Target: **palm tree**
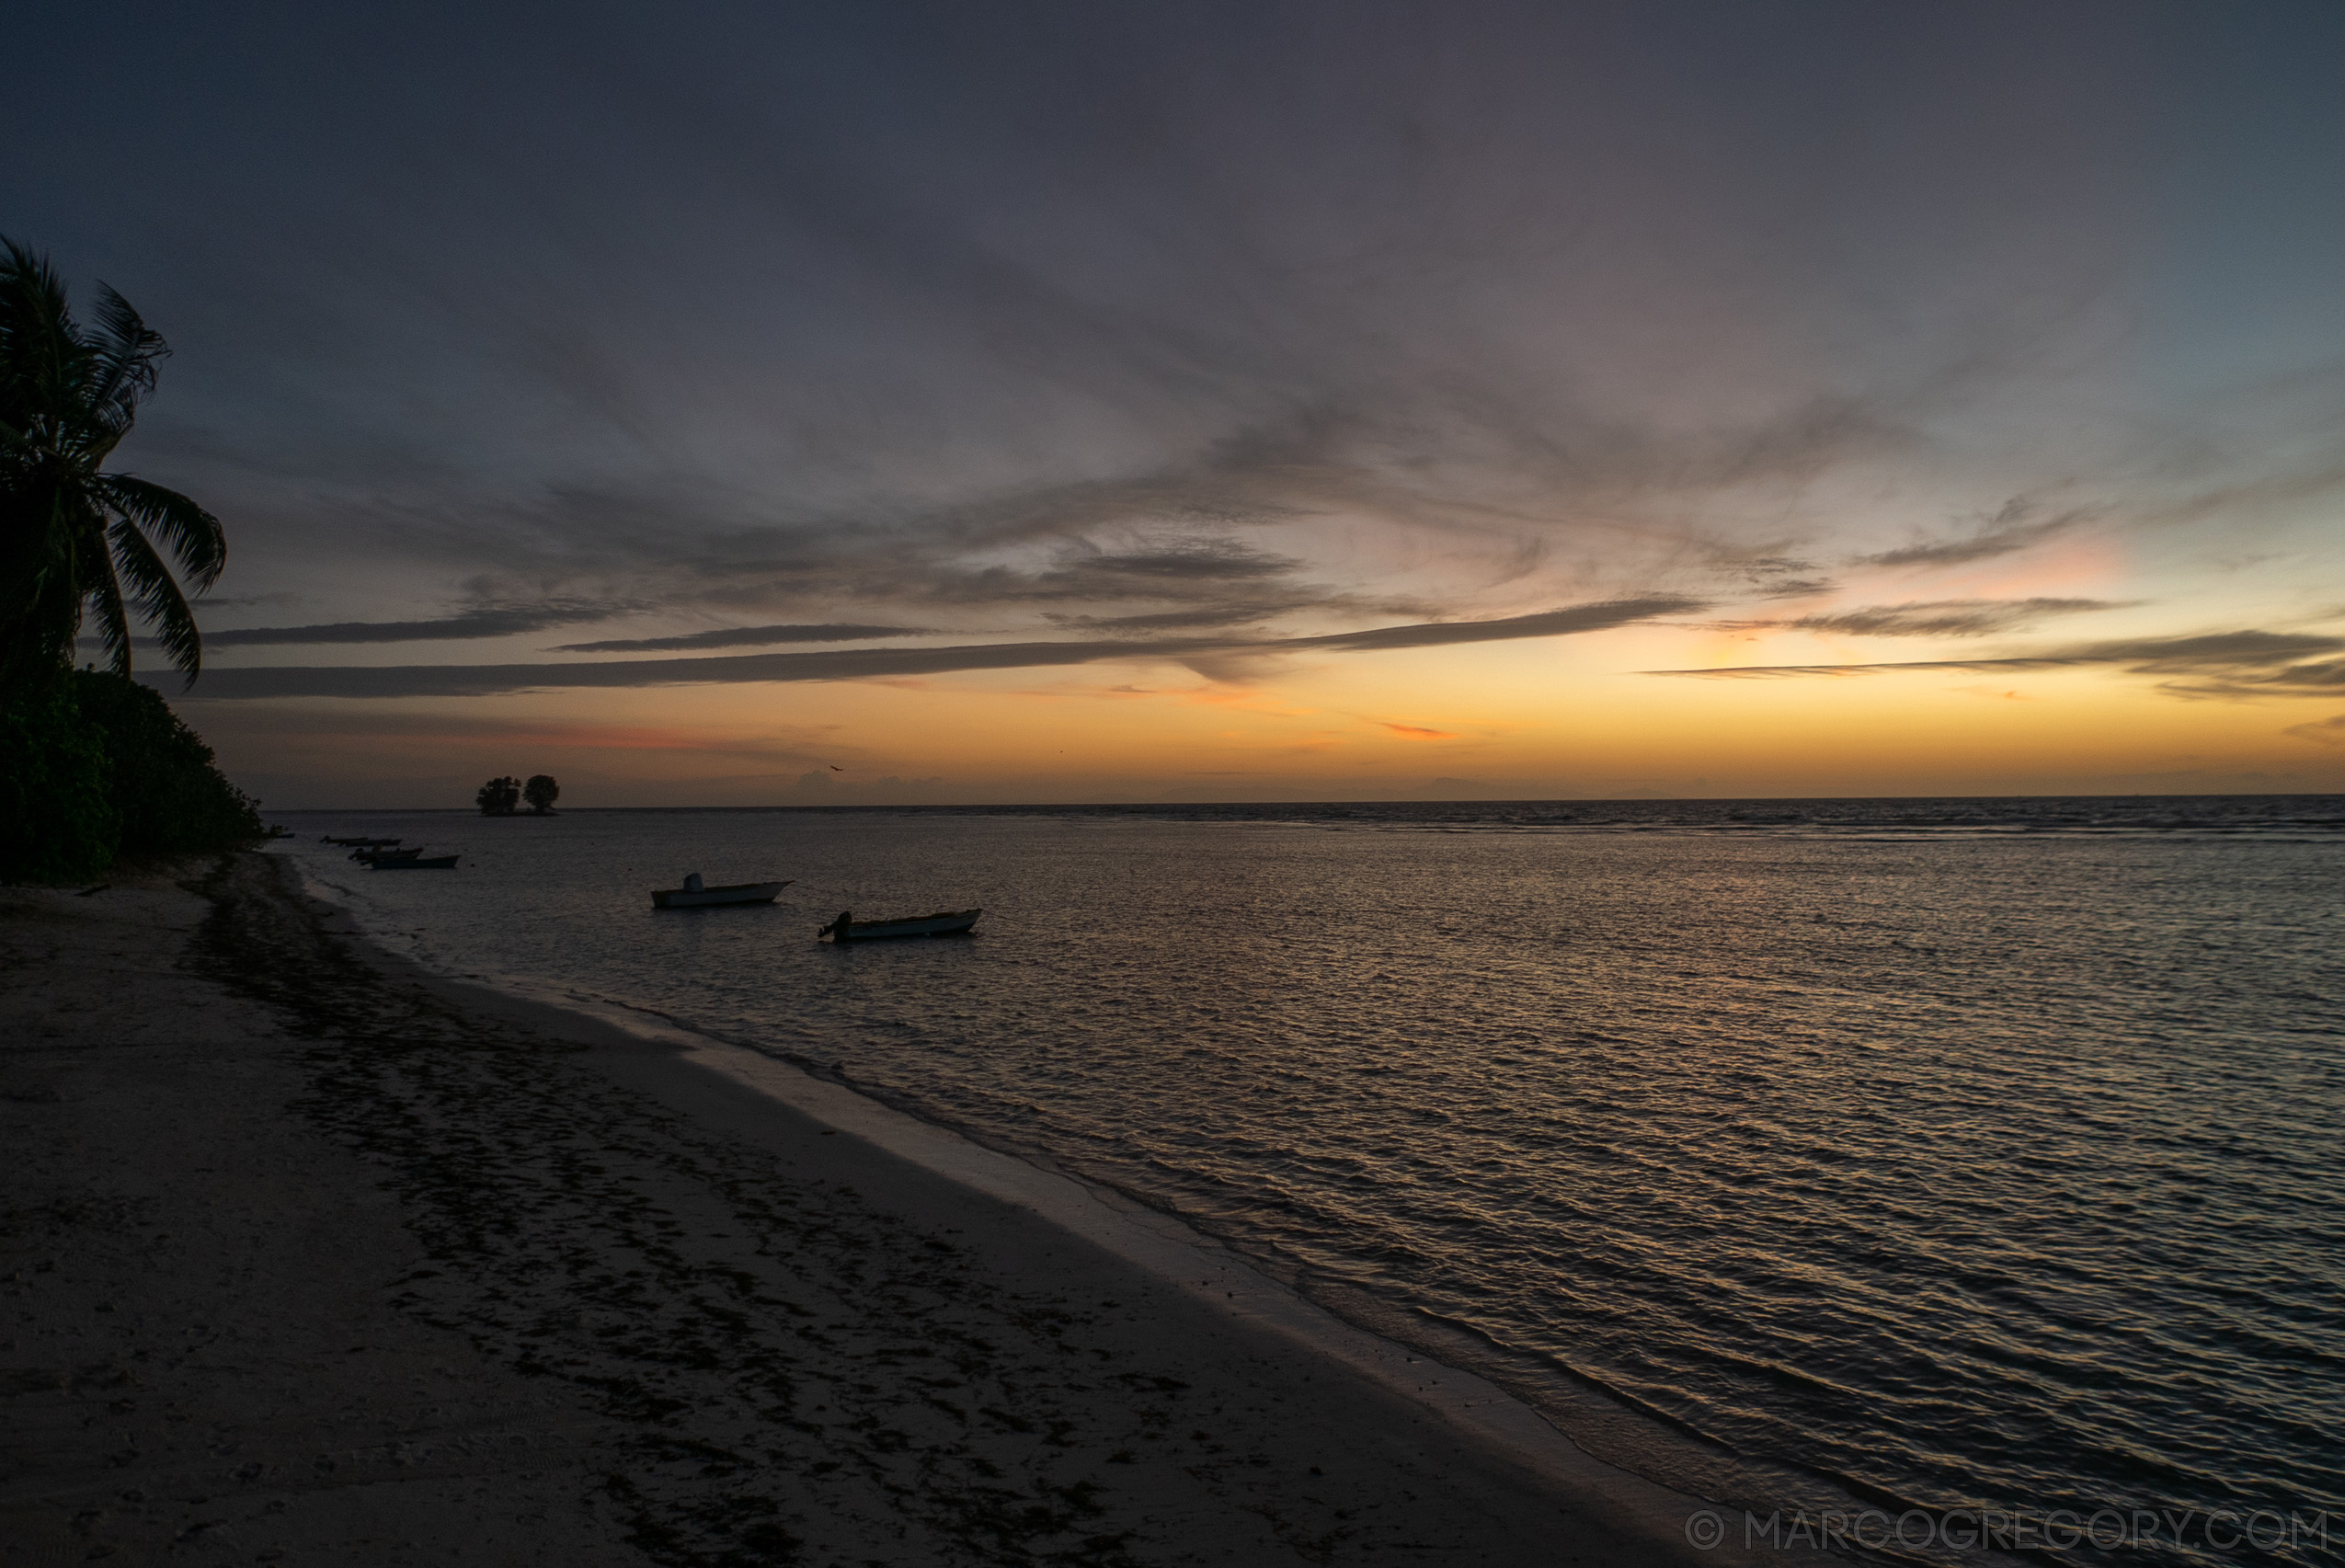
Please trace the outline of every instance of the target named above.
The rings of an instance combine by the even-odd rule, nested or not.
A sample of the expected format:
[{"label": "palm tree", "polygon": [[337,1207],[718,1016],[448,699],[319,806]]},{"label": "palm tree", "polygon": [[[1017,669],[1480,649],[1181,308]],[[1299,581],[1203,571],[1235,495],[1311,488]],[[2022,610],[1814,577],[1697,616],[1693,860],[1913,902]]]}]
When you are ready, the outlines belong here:
[{"label": "palm tree", "polygon": [[70,665],[86,609],[94,612],[110,669],[127,677],[131,670],[131,614],[150,624],[168,660],[192,682],[200,668],[200,635],[184,593],[156,545],[166,546],[198,593],[211,588],[225,564],[224,536],[219,520],[182,494],[102,466],[132,426],[139,403],[154,390],[167,344],[117,292],[100,284],[94,327],[77,324],[67,308],[66,291],[46,258],[0,237],[0,700]]}]

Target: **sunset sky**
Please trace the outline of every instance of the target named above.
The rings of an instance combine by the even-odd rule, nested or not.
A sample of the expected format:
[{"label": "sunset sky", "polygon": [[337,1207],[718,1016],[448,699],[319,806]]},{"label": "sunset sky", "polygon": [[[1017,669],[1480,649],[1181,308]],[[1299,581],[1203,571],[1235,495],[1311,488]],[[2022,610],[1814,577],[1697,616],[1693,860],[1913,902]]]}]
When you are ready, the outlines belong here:
[{"label": "sunset sky", "polygon": [[118,466],[191,492],[227,523],[231,567],[204,606],[205,670],[179,708],[270,807],[462,805],[489,773],[555,773],[567,805],[2336,791],[2345,779],[2345,17],[2337,4],[857,4],[47,7],[14,20],[0,68],[0,231],[130,296],[177,350]]}]

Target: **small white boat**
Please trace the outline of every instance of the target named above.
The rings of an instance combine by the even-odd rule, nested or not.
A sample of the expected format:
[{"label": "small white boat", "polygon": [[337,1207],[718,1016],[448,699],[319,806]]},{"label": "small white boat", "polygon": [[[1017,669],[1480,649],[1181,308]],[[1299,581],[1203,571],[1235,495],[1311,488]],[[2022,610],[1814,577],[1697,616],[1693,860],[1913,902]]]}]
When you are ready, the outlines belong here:
[{"label": "small white boat", "polygon": [[854,921],[850,912],[842,911],[836,921],[818,931],[818,939],[827,936],[837,944],[887,938],[942,936],[969,933],[983,910],[974,908],[968,910],[942,912],[922,917],[897,920]]},{"label": "small white boat", "polygon": [[654,908],[663,909],[771,904],[782,889],[791,884],[788,880],[711,887],[704,884],[699,873],[688,874],[681,888],[651,891]]}]

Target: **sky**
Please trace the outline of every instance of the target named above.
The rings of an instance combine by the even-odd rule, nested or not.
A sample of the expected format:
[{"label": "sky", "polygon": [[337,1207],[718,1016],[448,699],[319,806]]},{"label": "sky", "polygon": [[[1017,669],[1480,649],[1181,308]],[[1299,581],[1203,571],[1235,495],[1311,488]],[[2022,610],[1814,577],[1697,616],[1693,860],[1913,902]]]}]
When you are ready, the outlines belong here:
[{"label": "sky", "polygon": [[141,666],[269,807],[463,806],[482,777],[551,772],[573,805],[2296,792],[2345,790],[2345,10],[2329,4],[1962,3],[909,4],[56,6],[15,20],[0,64],[0,231],[128,295],[176,351],[116,466],[188,491],[226,523],[230,567],[203,601],[204,672],[189,691],[147,649]]}]

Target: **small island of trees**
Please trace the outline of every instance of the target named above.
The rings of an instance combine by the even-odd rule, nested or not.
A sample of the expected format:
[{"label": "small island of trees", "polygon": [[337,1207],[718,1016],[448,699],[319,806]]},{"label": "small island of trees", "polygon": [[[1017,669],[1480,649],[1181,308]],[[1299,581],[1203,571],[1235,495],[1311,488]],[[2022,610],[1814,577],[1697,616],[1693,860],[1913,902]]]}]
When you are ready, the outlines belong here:
[{"label": "small island of trees", "polygon": [[482,785],[475,795],[475,804],[484,816],[509,816],[518,814],[524,802],[532,815],[554,815],[554,806],[560,793],[557,782],[550,775],[537,773],[524,782],[510,776],[494,777]]}]

